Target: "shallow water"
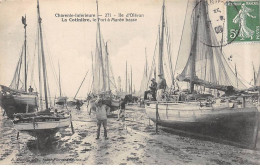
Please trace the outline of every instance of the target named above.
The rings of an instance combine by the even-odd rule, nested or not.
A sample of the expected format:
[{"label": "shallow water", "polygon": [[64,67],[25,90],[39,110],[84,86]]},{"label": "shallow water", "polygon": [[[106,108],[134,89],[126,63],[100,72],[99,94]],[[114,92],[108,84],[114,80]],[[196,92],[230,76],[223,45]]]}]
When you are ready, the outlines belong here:
[{"label": "shallow water", "polygon": [[171,133],[160,128],[158,134],[155,133],[155,127],[151,120],[150,123],[144,112],[144,109],[136,106],[127,106],[127,117],[125,122],[117,121],[116,118],[108,118],[108,132],[109,140],[103,138],[103,131],[101,128],[101,138],[98,140],[95,139],[97,130],[94,114],[88,115],[87,110],[84,108],[80,111],[72,109],[73,124],[75,133],[73,135],[70,127],[65,129],[56,134],[55,139],[52,143],[43,149],[37,149],[35,138],[30,136],[25,133],[21,133],[17,141],[17,131],[13,129],[12,121],[0,115],[0,148],[4,150],[0,150],[0,164],[92,164],[107,164],[126,165],[137,164],[141,165],[162,164],[243,164],[260,164],[260,149],[253,150],[245,149],[204,139],[185,136],[181,136],[177,134]]}]

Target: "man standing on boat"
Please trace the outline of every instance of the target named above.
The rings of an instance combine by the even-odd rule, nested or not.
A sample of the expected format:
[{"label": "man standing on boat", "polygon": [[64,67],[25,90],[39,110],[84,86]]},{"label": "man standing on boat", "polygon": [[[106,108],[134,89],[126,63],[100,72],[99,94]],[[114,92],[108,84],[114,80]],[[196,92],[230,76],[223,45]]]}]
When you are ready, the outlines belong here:
[{"label": "man standing on boat", "polygon": [[101,125],[103,125],[104,131],[104,135],[105,139],[108,139],[107,134],[107,114],[109,113],[110,109],[108,106],[103,103],[102,99],[98,98],[95,103],[96,103],[96,112],[97,124],[98,128],[97,131],[97,135],[96,139],[99,139],[100,135],[100,129]]},{"label": "man standing on boat", "polygon": [[166,86],[166,81],[163,76],[163,74],[159,74],[158,77],[159,77],[158,81],[157,90],[157,95],[156,100],[158,101],[162,101],[163,97],[163,95],[165,91],[167,84]]},{"label": "man standing on boat", "polygon": [[28,90],[31,94],[32,93],[34,89],[30,86]]},{"label": "man standing on boat", "polygon": [[156,94],[157,84],[154,78],[152,78],[151,82],[152,80],[150,87],[149,85],[150,90],[146,91],[145,90],[144,96],[144,100],[148,99],[147,98],[148,93],[152,94],[153,100],[156,100]]}]

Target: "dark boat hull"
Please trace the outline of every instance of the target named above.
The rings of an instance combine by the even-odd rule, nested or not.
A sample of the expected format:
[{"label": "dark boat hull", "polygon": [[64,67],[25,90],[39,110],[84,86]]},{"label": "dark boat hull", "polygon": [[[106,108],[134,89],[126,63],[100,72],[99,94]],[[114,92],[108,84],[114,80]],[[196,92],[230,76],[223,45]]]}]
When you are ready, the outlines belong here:
[{"label": "dark boat hull", "polygon": [[[7,116],[7,117],[12,119],[14,114],[17,113],[25,113],[27,110],[27,104],[21,103],[22,102],[17,102],[13,96],[11,95],[3,95],[5,96],[1,96],[1,101],[0,105],[4,110]],[[28,105],[28,112],[34,112],[36,110],[37,106],[36,104],[34,105]]]},{"label": "dark boat hull", "polygon": [[[165,103],[166,104],[158,104],[158,111],[159,115],[158,120],[158,124],[162,126],[189,133],[196,135],[214,138],[225,142],[225,141],[235,145],[247,148],[255,148],[257,138],[259,123],[259,113],[256,107],[236,108],[213,108],[209,107],[191,108],[195,105],[176,104],[178,103],[169,104]],[[146,105],[146,112],[150,119],[156,122],[156,104],[151,105]]]}]

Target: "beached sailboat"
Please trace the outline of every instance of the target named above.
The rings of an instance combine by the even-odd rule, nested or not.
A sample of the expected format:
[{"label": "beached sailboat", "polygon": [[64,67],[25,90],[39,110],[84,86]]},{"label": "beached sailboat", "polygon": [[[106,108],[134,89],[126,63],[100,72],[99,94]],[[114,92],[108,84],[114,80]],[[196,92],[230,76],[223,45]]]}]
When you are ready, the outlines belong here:
[{"label": "beached sailboat", "polygon": [[75,95],[73,98],[74,99],[69,99],[67,102],[68,106],[73,107],[71,106],[76,106],[76,109],[80,110],[81,106],[84,104],[83,100],[80,100],[76,98],[85,80],[88,73],[88,70],[84,77]]},{"label": "beached sailboat", "polygon": [[[48,93],[47,91],[49,87],[48,86],[47,73],[43,42],[42,29],[41,23],[42,19],[40,15],[40,10],[39,1],[37,0],[38,27],[39,39],[40,52],[38,56],[38,62],[39,72],[39,86],[40,84],[39,90],[41,90],[41,84],[43,82],[44,88],[45,108],[41,106],[39,111],[32,113],[26,113],[22,114],[22,113],[15,114],[15,117],[13,121],[15,129],[19,132],[25,132],[35,137],[39,140],[44,142],[52,137],[62,128],[68,127],[71,123],[71,116],[69,110],[64,110],[59,112],[57,111],[52,111],[49,105]],[[40,78],[43,74],[43,79]]]},{"label": "beached sailboat", "polygon": [[260,67],[259,65],[258,71],[256,76],[257,76],[255,80],[255,84],[253,85],[260,87]]},{"label": "beached sailboat", "polygon": [[138,93],[139,96],[142,97],[143,97],[144,93],[148,88],[149,79],[148,72],[149,72],[148,67],[147,57],[146,48],[145,49],[145,63],[144,67],[143,76],[141,82],[140,89]]},{"label": "beached sailboat", "polygon": [[96,45],[96,50],[94,58],[92,64],[93,65],[92,70],[93,79],[92,84],[91,94],[89,94],[92,98],[91,102],[93,102],[94,101],[96,96],[98,95],[103,98],[103,99],[108,106],[110,106],[110,110],[113,111],[117,110],[119,106],[119,101],[116,97],[112,92],[113,91],[117,91],[116,83],[114,77],[109,57],[108,46],[107,42],[104,41],[102,37],[100,24],[99,19],[98,2],[96,2],[97,4],[97,24]]},{"label": "beached sailboat", "polygon": [[[237,145],[248,148],[255,148],[257,138],[259,123],[259,113],[256,107],[249,107],[246,103],[245,97],[239,97],[242,95],[237,95],[238,91],[245,88],[244,84],[239,80],[228,65],[220,48],[210,46],[219,46],[211,25],[207,11],[207,2],[204,0],[197,0],[188,2],[183,32],[178,55],[178,60],[176,63],[177,79],[189,83],[189,94],[183,92],[179,94],[172,95],[171,101],[157,102],[147,102],[146,107],[146,112],[149,118],[160,125],[184,132],[188,132],[197,135],[201,135],[205,137],[211,137]],[[163,52],[162,50],[164,43],[163,39],[165,26],[165,5],[163,2],[162,13],[162,21],[160,37],[159,62],[157,74],[163,73]],[[211,94],[198,94],[199,90],[194,89],[199,87],[224,91],[226,96],[219,99],[213,99]],[[176,89],[179,93],[181,91]]]},{"label": "beached sailboat", "polygon": [[59,68],[59,96],[56,100],[55,103],[59,105],[65,105],[67,102],[67,97],[66,96],[62,96],[61,84],[60,71],[60,64],[58,64]]},{"label": "beached sailboat", "polygon": [[253,64],[253,86],[248,89],[249,90],[253,91],[257,91],[260,90],[260,65],[257,72],[256,72]]},{"label": "beached sailboat", "polygon": [[259,110],[260,108],[260,67],[259,65],[258,72],[255,71],[254,64],[253,66],[253,84],[250,88],[246,89],[246,91],[251,98],[253,104],[257,106]]},{"label": "beached sailboat", "polygon": [[22,22],[24,26],[25,32],[25,38],[20,57],[16,67],[15,73],[13,77],[12,81],[9,87],[2,85],[0,85],[1,90],[0,91],[0,106],[4,109],[4,113],[10,118],[13,118],[13,114],[18,113],[34,112],[37,108],[37,102],[38,100],[37,93],[33,91],[31,87],[27,90],[28,89],[27,84],[28,84],[27,80],[28,72],[27,50],[26,29],[27,25],[26,20],[26,16],[22,18]]}]

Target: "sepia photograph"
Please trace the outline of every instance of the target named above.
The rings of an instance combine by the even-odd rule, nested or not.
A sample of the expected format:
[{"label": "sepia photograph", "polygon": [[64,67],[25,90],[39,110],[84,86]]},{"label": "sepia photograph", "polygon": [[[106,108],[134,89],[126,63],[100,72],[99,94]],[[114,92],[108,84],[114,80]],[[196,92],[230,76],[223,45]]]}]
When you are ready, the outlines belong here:
[{"label": "sepia photograph", "polygon": [[260,165],[260,159],[260,0],[254,0],[0,0],[0,149],[0,165],[157,165]]}]

